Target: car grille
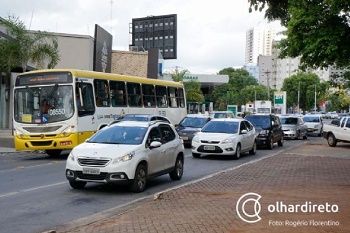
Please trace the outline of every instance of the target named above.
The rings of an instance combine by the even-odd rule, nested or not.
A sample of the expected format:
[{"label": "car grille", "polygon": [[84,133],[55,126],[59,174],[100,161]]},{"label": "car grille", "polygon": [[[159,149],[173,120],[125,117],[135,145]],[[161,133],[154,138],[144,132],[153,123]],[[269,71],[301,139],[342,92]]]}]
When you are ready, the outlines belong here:
[{"label": "car grille", "polygon": [[202,145],[200,146],[199,146],[197,150],[198,152],[207,153],[223,153],[223,151],[220,147],[216,146],[215,145],[215,150],[205,150],[203,145]]},{"label": "car grille", "polygon": [[221,142],[219,141],[213,141],[201,140],[201,143],[212,144],[218,144]]},{"label": "car grille", "polygon": [[112,159],[106,158],[78,158],[78,161],[79,165],[84,166],[102,167],[104,167],[108,165],[111,160]]},{"label": "car grille", "polygon": [[105,180],[107,176],[107,173],[101,173],[97,175],[95,174],[83,174],[82,172],[78,171],[77,170],[76,174],[79,179],[92,180]]}]

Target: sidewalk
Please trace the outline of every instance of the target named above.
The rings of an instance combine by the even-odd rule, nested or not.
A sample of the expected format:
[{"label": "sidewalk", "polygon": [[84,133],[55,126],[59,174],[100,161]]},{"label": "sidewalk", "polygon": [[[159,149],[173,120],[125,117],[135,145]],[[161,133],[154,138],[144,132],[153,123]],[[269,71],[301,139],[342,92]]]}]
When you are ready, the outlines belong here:
[{"label": "sidewalk", "polygon": [[[153,198],[149,198],[122,208],[117,208],[83,219],[72,222],[51,231],[60,233],[77,232],[85,233],[100,232],[195,232],[293,232],[335,232],[344,233],[350,230],[350,144],[340,144],[334,148],[327,146],[326,140],[320,139],[280,153],[270,157],[210,176],[198,181],[161,193]],[[245,203],[245,210],[250,217],[241,213],[247,220],[253,220],[260,216],[261,220],[255,223],[246,223],[237,215],[236,204],[241,196],[251,192],[261,195],[259,202],[262,210],[259,214],[257,203],[251,200]],[[297,205],[304,207],[296,212]],[[259,152],[254,156],[259,156]]]},{"label": "sidewalk", "polygon": [[17,151],[14,149],[14,141],[13,139],[12,130],[8,129],[0,129],[0,153],[4,153],[15,152]]}]

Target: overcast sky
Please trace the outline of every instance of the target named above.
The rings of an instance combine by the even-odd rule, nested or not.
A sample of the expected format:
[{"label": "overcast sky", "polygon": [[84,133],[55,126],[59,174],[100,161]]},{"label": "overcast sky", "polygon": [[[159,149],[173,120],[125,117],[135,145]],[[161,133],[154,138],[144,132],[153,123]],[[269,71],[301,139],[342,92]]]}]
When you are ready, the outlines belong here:
[{"label": "overcast sky", "polygon": [[[261,12],[248,13],[249,4],[247,0],[220,0],[214,1],[202,0],[96,0],[13,0],[9,1],[2,1],[0,9],[0,17],[6,18],[10,15],[14,15],[24,22],[27,28],[33,30],[41,30],[60,33],[78,34],[94,36],[94,26],[98,24],[113,35],[113,50],[128,50],[131,39],[129,32],[129,26],[133,18],[141,18],[149,16],[155,16],[173,14],[177,14],[177,32],[178,42],[177,59],[165,60],[164,69],[169,72],[177,67],[188,70],[192,73],[201,74],[214,74],[227,67],[238,67],[244,65],[245,45],[245,39],[246,31],[256,26],[260,23],[267,24]],[[272,22],[269,27],[280,27],[279,22]]]}]

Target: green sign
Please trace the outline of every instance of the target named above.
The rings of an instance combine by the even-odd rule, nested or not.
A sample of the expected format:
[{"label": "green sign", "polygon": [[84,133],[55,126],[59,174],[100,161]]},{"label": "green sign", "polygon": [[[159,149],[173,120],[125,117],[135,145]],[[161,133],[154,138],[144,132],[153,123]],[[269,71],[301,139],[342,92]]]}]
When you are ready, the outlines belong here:
[{"label": "green sign", "polygon": [[234,116],[237,116],[237,105],[227,105],[227,110],[232,112]]},{"label": "green sign", "polygon": [[283,98],[283,94],[275,94],[275,102],[274,100],[275,104],[283,104],[284,103]]}]

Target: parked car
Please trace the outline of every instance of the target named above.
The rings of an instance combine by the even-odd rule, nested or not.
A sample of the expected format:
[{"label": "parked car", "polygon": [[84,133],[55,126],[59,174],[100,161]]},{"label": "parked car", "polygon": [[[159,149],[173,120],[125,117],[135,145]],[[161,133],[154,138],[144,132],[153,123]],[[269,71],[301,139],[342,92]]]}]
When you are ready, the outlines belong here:
[{"label": "parked car", "polygon": [[282,125],[282,129],[284,134],[284,138],[287,139],[287,138],[292,139],[301,139],[299,138],[307,139],[307,136],[308,130],[307,126],[303,120],[302,117],[294,116],[281,116],[280,119]]},{"label": "parked car", "polygon": [[192,140],[195,134],[200,131],[205,124],[211,120],[211,119],[208,115],[198,114],[189,114],[185,117],[184,117],[178,125],[176,125],[176,130],[179,135],[183,140],[184,146],[186,147],[190,147],[191,145]]},{"label": "parked car", "polygon": [[245,119],[252,123],[254,126],[256,131],[257,145],[260,146],[264,146],[270,149],[272,149],[274,145],[274,143],[278,143],[278,146],[283,146],[284,140],[284,135],[279,117],[275,115],[271,114],[252,114],[254,115],[249,115],[245,116]]},{"label": "parked car", "polygon": [[192,141],[192,154],[194,158],[198,158],[202,155],[231,155],[234,159],[238,159],[241,157],[241,153],[250,151],[248,152],[253,155],[257,152],[256,151],[255,129],[253,125],[247,121],[243,119],[233,118],[220,118],[216,119],[213,119],[206,124],[202,129],[202,130],[195,135]]},{"label": "parked car", "polygon": [[311,134],[317,134],[318,136],[322,136],[323,130],[323,120],[321,115],[305,115],[303,118],[304,121],[308,128],[308,133]]},{"label": "parked car", "polygon": [[234,118],[233,112],[231,111],[214,111],[212,114],[212,118]]},{"label": "parked car", "polygon": [[163,121],[169,123],[171,123],[169,119],[167,117],[159,115],[149,114],[127,114],[123,116],[120,116],[116,119],[110,122],[109,125],[122,121],[158,121]]},{"label": "parked car", "polygon": [[329,146],[334,147],[336,146],[338,142],[341,142],[350,143],[350,116],[348,117],[343,117],[341,120],[337,119],[332,121],[332,124],[328,125],[324,125],[323,137],[328,140],[327,141]]},{"label": "parked car", "polygon": [[148,179],[168,173],[172,180],[180,180],[183,174],[184,156],[184,146],[173,125],[165,122],[155,121],[151,122],[129,121],[122,121],[109,126],[104,127],[85,142],[75,147],[68,156],[66,164],[66,176],[72,188],[79,189],[84,188],[87,182],[107,183],[112,184],[127,183],[133,192],[142,192],[146,187]]}]

